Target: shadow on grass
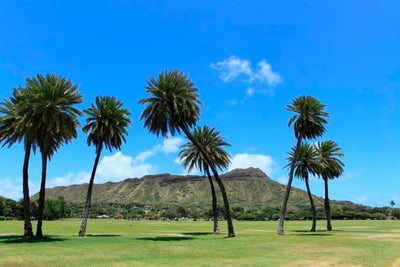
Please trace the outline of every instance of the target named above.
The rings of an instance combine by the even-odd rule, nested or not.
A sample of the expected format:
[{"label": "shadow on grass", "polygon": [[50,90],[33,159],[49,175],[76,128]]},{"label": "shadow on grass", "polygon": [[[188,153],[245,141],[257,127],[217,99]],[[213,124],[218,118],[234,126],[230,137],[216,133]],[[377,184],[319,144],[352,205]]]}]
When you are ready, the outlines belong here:
[{"label": "shadow on grass", "polygon": [[59,242],[67,240],[64,238],[51,236],[47,236],[42,238],[38,238],[34,237],[30,238],[24,238],[23,236],[15,235],[9,235],[7,236],[0,236],[0,244],[3,243],[11,244],[14,243],[40,243],[55,242]]},{"label": "shadow on grass", "polygon": [[177,236],[161,236],[159,237],[148,237],[136,238],[137,240],[152,241],[162,241],[166,242],[175,241],[180,241],[191,240],[195,239],[193,237]]},{"label": "shadow on grass", "polygon": [[292,232],[298,233],[294,235],[305,236],[330,236],[334,234],[330,231],[326,231],[326,230],[312,232],[308,230],[295,230],[290,232]]},{"label": "shadow on grass", "polygon": [[213,235],[213,233],[209,232],[184,232],[180,234],[191,236],[198,236],[209,235]]},{"label": "shadow on grass", "polygon": [[118,237],[123,235],[113,234],[88,234],[85,236],[92,237]]}]

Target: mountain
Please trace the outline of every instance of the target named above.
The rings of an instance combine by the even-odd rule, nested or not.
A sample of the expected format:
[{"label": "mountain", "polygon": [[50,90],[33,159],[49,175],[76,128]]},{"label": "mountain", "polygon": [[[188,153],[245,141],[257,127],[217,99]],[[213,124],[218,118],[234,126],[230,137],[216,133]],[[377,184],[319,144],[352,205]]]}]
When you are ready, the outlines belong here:
[{"label": "mountain", "polygon": [[[112,202],[133,203],[152,204],[161,202],[164,203],[179,203],[183,205],[200,205],[209,204],[211,200],[210,186],[207,178],[203,176],[197,176],[189,175],[185,176],[166,174],[160,174],[158,175],[148,175],[141,178],[128,178],[121,182],[110,182],[102,184],[95,184],[93,190],[92,202]],[[236,169],[220,176],[224,183],[231,205],[252,206],[280,206],[282,201],[286,186],[272,180],[263,172],[257,168],[250,168],[246,169]],[[83,203],[85,200],[88,184],[82,184],[80,185],[62,186],[46,189],[46,198],[54,199],[61,195],[68,201],[75,203]],[[309,207],[308,197],[306,192],[296,188],[292,188],[289,202],[289,206],[304,207]],[[323,199],[314,195],[314,200],[317,206],[323,206]],[[32,199],[37,199],[39,194],[35,194]]]}]

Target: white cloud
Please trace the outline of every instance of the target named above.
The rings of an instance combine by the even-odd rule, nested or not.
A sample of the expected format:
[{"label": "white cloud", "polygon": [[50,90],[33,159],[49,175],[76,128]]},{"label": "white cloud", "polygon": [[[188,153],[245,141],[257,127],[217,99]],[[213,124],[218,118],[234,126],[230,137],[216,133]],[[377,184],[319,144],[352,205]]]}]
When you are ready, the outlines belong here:
[{"label": "white cloud", "polygon": [[238,76],[243,74],[249,77],[250,79],[253,75],[253,71],[251,67],[251,63],[249,61],[240,59],[234,56],[231,57],[220,62],[210,64],[211,68],[215,69],[215,70],[219,71],[219,77],[225,82],[235,79]]},{"label": "white cloud", "polygon": [[253,88],[249,88],[246,90],[246,94],[250,97],[254,94],[255,90]]},{"label": "white cloud", "polygon": [[339,177],[339,179],[344,181],[345,180],[350,180],[357,179],[361,174],[361,170],[357,170],[355,171],[346,171],[343,175]]},{"label": "white cloud", "polygon": [[[134,158],[122,154],[122,152],[117,152],[113,155],[103,157],[98,165],[95,179],[95,183],[113,182],[128,178],[139,178],[156,172],[158,166],[145,162],[150,157],[160,152],[167,154],[177,152],[184,140],[180,137],[164,139],[162,144],[155,145],[152,149],[142,152],[141,152]],[[91,169],[90,172],[84,171],[77,173],[69,173],[64,176],[58,176],[53,178],[49,178],[46,184],[46,188],[50,188],[58,186],[67,186],[73,184],[77,184],[88,183],[90,179]],[[22,178],[17,180],[11,180],[9,177],[4,179],[0,180],[0,195],[8,198],[17,199],[22,198]],[[31,195],[37,193],[40,189],[40,184],[33,183],[30,179],[29,184]]]},{"label": "white cloud", "polygon": [[0,196],[16,200],[22,198],[22,179],[18,179],[18,182],[15,181],[8,177],[4,178],[5,179],[0,180]]},{"label": "white cloud", "polygon": [[161,147],[160,145],[158,146],[153,147],[153,149],[142,152],[141,152],[135,157],[135,161],[143,162],[147,160],[146,159],[156,154],[160,147]]},{"label": "white cloud", "polygon": [[280,176],[277,180],[278,182],[282,184],[287,185],[288,181],[288,177],[286,176]]},{"label": "white cloud", "polygon": [[103,157],[98,167],[96,175],[96,182],[101,183],[101,182],[118,181],[122,179],[129,178],[139,178],[152,172],[155,172],[157,166],[146,163],[134,161],[132,157],[123,155],[120,151],[114,154],[115,155]]},{"label": "white cloud", "polygon": [[277,85],[282,82],[282,78],[278,73],[273,71],[271,65],[264,59],[257,63],[257,69],[253,69],[250,61],[231,56],[231,57],[222,61],[215,63],[211,63],[210,67],[218,72],[218,76],[220,77],[222,81],[227,82],[239,79],[242,77],[243,82],[247,84],[248,88],[246,91],[246,96],[251,97],[254,93],[267,94],[265,93],[273,94],[273,88]]},{"label": "white cloud", "polygon": [[254,74],[254,79],[258,80],[262,82],[267,82],[269,86],[273,87],[274,86],[275,86],[281,82],[281,78],[279,74],[275,72],[272,71],[271,65],[264,60],[263,60],[258,63],[259,68],[260,68],[258,72]]},{"label": "white cloud", "polygon": [[[151,174],[156,172],[158,166],[145,162],[148,158],[162,152],[166,154],[172,153],[178,151],[179,147],[183,142],[183,140],[180,136],[175,138],[170,138],[164,139],[162,144],[155,145],[149,150],[141,152],[134,158],[124,155],[120,151],[110,156],[106,156],[101,159],[96,172],[95,183],[114,182],[127,178],[140,178],[146,175]],[[89,183],[91,172],[82,171],[76,174],[70,172],[67,175],[53,178],[48,180],[47,185],[49,188],[57,186],[65,186],[73,184]]]},{"label": "white cloud", "polygon": [[179,137],[174,137],[176,138],[170,138],[164,139],[161,149],[165,154],[173,153],[178,151],[180,146],[183,142],[183,139]]},{"label": "white cloud", "polygon": [[258,154],[250,154],[244,153],[246,154],[237,154],[233,156],[232,161],[229,167],[229,171],[238,168],[246,168],[250,167],[259,168],[269,176],[271,176],[272,170],[272,168],[275,163],[272,158],[272,157],[266,155]]},{"label": "white cloud", "polygon": [[166,154],[173,153],[178,151],[180,146],[183,142],[183,139],[180,137],[176,137],[172,138],[167,138],[163,140],[163,144],[156,145],[152,147],[152,149],[142,152],[141,152],[135,157],[135,161],[143,162],[147,160],[147,158],[151,157],[160,152],[164,152]]},{"label": "white cloud", "polygon": [[73,180],[74,174],[72,173],[68,173],[66,176],[62,177],[56,177],[51,179],[47,182],[47,186],[45,187],[53,188],[51,187],[62,186],[67,185],[72,183],[72,178]]}]

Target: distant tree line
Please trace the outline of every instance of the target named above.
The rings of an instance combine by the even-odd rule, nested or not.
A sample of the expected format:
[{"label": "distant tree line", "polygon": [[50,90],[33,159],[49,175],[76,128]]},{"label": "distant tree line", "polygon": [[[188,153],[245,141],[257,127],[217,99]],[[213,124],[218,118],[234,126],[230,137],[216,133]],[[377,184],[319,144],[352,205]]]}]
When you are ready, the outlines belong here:
[{"label": "distant tree line", "polygon": [[[114,218],[118,215],[122,215],[123,219],[143,219],[154,220],[165,219],[172,220],[185,218],[190,219],[197,219],[212,220],[214,217],[214,211],[209,205],[203,206],[191,206],[160,203],[149,205],[138,203],[121,203],[97,202],[92,204],[88,218],[96,218],[102,215],[106,215],[110,218]],[[331,207],[331,215],[332,219],[340,220],[369,219],[376,219],[380,220],[385,219],[389,216],[393,219],[400,219],[400,208],[386,207],[373,207],[351,204],[342,205],[334,204]],[[52,220],[66,218],[79,218],[83,216],[84,210],[84,203],[69,203],[61,196],[56,199],[46,199],[43,215],[45,220]],[[267,207],[256,206],[247,208],[242,205],[234,205],[231,206],[232,216],[235,220],[249,220],[254,221],[279,220],[281,210],[279,206],[265,206]],[[23,200],[17,201],[10,199],[0,197],[0,220],[23,220]],[[288,206],[286,217],[287,220],[312,220],[312,214],[310,210],[307,206],[301,207]],[[30,206],[32,219],[35,219],[38,214],[38,201],[31,201]],[[317,219],[321,220],[326,219],[326,213],[322,206],[317,208]],[[223,206],[218,205],[217,209],[218,219],[224,220],[226,215]]]},{"label": "distant tree line", "polygon": [[[46,199],[44,206],[43,215],[44,220],[52,220],[64,218],[70,218],[72,215],[71,211],[72,211],[71,205],[61,196],[56,199]],[[10,199],[0,197],[0,220],[14,220],[12,219],[20,220],[24,220],[24,213],[23,200],[17,201]],[[39,205],[38,200],[30,202],[30,211],[32,219],[36,219],[39,215],[38,209]]]}]

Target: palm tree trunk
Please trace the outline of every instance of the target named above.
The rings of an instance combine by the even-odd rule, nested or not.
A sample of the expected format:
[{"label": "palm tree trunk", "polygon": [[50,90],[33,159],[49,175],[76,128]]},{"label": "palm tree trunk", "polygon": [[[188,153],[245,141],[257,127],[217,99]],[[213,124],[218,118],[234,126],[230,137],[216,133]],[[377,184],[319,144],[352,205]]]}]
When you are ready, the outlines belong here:
[{"label": "palm tree trunk", "polygon": [[229,203],[224,185],[218,174],[217,169],[216,171],[215,165],[211,159],[208,154],[204,149],[197,141],[193,136],[191,132],[188,130],[187,126],[183,124],[181,128],[184,132],[188,138],[199,150],[203,156],[207,163],[211,169],[218,184],[222,195],[225,209],[227,222],[228,226],[228,237],[235,237],[236,235],[234,231]]},{"label": "palm tree trunk", "polygon": [[305,178],[305,182],[307,190],[307,191],[310,201],[312,216],[312,223],[311,232],[315,232],[316,230],[316,210],[311,193],[308,180],[308,177]]},{"label": "palm tree trunk", "polygon": [[288,202],[291,189],[291,185],[293,180],[293,176],[294,172],[295,162],[297,158],[298,151],[302,141],[303,135],[301,134],[298,139],[297,142],[296,147],[290,167],[289,178],[284,197],[280,216],[279,224],[277,232],[278,235],[284,235],[284,223],[287,205]]},{"label": "palm tree trunk", "polygon": [[94,181],[97,168],[102,149],[102,142],[97,150],[97,153],[93,167],[90,180],[88,187],[87,195],[86,200],[84,214],[82,221],[80,230],[78,235],[81,237],[85,237],[86,231],[87,222],[89,214],[91,199]]},{"label": "palm tree trunk", "polygon": [[38,215],[38,220],[36,233],[36,237],[41,238],[43,237],[42,226],[43,214],[44,210],[45,198],[45,186],[46,182],[47,164],[47,154],[46,152],[42,152],[42,173],[41,186],[39,196]]},{"label": "palm tree trunk", "polygon": [[325,197],[324,206],[326,214],[327,225],[327,229],[328,231],[332,231],[331,219],[330,212],[330,206],[328,194],[328,178],[326,177],[324,177],[325,193]]},{"label": "palm tree trunk", "polygon": [[208,169],[207,167],[206,169],[206,173],[210,184],[212,196],[212,205],[214,221],[214,230],[213,228],[214,234],[220,234],[220,230],[218,224],[218,219],[217,202],[216,195],[214,186],[212,180],[212,178]]},{"label": "palm tree trunk", "polygon": [[28,175],[28,171],[29,163],[31,148],[32,144],[29,142],[27,142],[25,148],[25,154],[23,168],[23,196],[24,218],[24,237],[26,238],[30,238],[34,235],[33,234],[32,226],[30,218],[30,199],[29,192]]}]

